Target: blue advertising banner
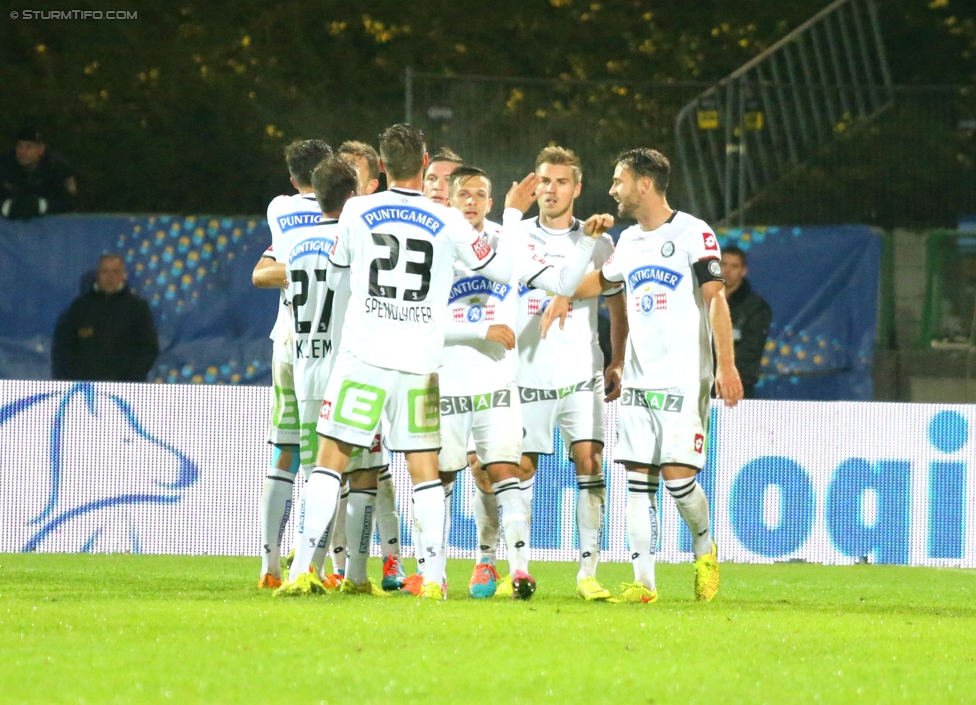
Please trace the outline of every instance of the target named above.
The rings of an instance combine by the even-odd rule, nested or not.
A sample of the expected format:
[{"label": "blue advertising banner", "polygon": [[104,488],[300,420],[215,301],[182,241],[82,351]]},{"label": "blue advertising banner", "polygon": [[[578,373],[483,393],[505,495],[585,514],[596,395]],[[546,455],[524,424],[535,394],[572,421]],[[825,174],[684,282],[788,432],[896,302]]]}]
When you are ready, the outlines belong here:
[{"label": "blue advertising banner", "polygon": [[5,293],[0,299],[0,379],[49,379],[51,340],[57,318],[86,285],[90,287],[99,255],[108,252],[120,253],[125,261],[129,285],[151,305],[160,339],[160,355],[148,381],[192,383],[270,383],[270,344],[268,336],[277,314],[277,292],[257,290],[251,283],[252,268],[270,242],[270,231],[264,219],[158,216],[54,216],[19,222],[0,219],[0,271],[4,272]]},{"label": "blue advertising banner", "polygon": [[[49,379],[51,338],[58,315],[78,295],[81,277],[92,272],[101,253],[118,251],[125,259],[130,285],[151,304],[160,336],[161,353],[148,381],[179,383],[270,384],[270,346],[267,339],[276,315],[277,295],[252,286],[250,272],[271,239],[264,219],[157,216],[55,216],[20,223],[0,219],[0,266],[6,286],[0,304],[0,379]],[[866,226],[736,228],[718,232],[721,245],[736,244],[747,252],[750,282],[773,308],[773,321],[757,393],[761,399],[870,400],[881,247],[879,236]]]},{"label": "blue advertising banner", "polygon": [[[6,462],[0,464],[0,551],[127,552],[258,556],[260,544],[259,502],[271,451],[266,438],[271,395],[263,387],[0,381],[0,442]],[[731,409],[718,405],[712,410],[706,468],[699,477],[709,495],[713,533],[724,561],[756,563],[799,561],[846,565],[862,562],[976,568],[976,407],[956,405],[838,402],[793,402],[752,400]],[[536,478],[531,537],[532,560],[577,561],[575,472],[559,439],[554,455],[543,458]],[[607,488],[602,560],[628,561],[626,472],[613,462],[617,403],[608,406],[608,443],[603,457]],[[471,559],[477,546],[473,510],[474,484],[469,472],[461,472],[454,491],[449,556]],[[691,539],[668,492],[658,493],[661,528],[657,557],[662,562],[690,562]],[[402,546],[412,556],[411,485],[402,454],[390,455],[400,512]],[[284,533],[286,552],[293,540],[293,524]],[[32,481],[25,484],[23,468],[32,468]]]}]

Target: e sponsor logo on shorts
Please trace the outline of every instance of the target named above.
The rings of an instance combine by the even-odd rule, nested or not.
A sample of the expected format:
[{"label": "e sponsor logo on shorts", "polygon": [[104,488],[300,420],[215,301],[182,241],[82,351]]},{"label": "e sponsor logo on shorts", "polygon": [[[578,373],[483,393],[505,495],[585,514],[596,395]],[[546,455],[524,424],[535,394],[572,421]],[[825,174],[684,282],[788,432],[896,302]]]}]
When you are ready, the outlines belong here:
[{"label": "e sponsor logo on shorts", "polygon": [[378,426],[386,396],[386,391],[378,387],[348,380],[344,380],[342,384],[336,404],[334,422],[370,432]]},{"label": "e sponsor logo on shorts", "polygon": [[435,433],[440,430],[440,401],[439,390],[437,386],[426,388],[409,390],[407,395],[408,409],[408,431],[412,434],[426,434]]}]

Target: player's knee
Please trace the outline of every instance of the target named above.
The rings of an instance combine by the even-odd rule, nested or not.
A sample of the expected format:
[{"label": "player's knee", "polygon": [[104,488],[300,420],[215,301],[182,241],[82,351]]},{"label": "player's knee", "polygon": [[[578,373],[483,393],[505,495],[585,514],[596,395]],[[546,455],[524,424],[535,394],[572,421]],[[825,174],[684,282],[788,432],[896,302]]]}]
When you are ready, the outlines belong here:
[{"label": "player's knee", "polygon": [[286,471],[292,474],[296,474],[300,468],[301,462],[299,446],[295,445],[275,444],[273,450],[272,464],[277,469]]},{"label": "player's knee", "polygon": [[523,454],[520,463],[520,471],[521,475],[520,480],[524,481],[533,478],[536,472],[538,460],[538,454]]}]

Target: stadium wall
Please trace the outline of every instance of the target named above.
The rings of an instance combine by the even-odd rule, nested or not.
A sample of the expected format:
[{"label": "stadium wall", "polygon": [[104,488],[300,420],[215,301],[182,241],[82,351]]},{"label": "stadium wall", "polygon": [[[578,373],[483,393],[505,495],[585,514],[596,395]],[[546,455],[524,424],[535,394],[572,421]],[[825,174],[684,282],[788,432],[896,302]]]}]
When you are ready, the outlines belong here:
[{"label": "stadium wall", "polygon": [[[0,381],[0,552],[133,552],[175,554],[256,555],[259,544],[259,498],[271,452],[264,440],[271,399],[267,387],[202,386]],[[713,408],[706,469],[700,478],[712,499],[715,532],[723,560],[741,562],[804,561],[844,565],[861,561],[913,565],[976,567],[976,446],[968,433],[976,420],[976,407],[897,403],[745,401],[737,409]],[[543,459],[536,485],[532,539],[534,559],[575,561],[575,475],[558,437],[555,456]],[[606,560],[628,561],[625,533],[626,478],[622,468],[607,461],[608,507],[604,544]],[[456,489],[450,556],[471,557],[476,543],[470,502],[474,484],[465,473]],[[662,492],[660,561],[689,561],[690,539],[670,498]],[[392,462],[401,510],[405,554],[411,555],[408,478],[401,458]],[[607,459],[612,455],[616,406],[609,406]]]}]

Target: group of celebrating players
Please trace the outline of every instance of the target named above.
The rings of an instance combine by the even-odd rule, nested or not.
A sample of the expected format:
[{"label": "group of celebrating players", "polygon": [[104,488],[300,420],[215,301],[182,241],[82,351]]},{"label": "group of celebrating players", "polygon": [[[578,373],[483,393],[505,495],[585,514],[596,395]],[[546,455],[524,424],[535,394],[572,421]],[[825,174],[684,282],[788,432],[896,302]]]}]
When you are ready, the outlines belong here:
[{"label": "group of celebrating players", "polygon": [[[638,222],[621,233],[616,249],[607,232],[615,218],[601,213],[580,221],[572,211],[583,184],[580,162],[571,150],[550,146],[538,153],[534,171],[507,192],[501,225],[485,219],[493,204],[490,176],[445,148],[430,158],[421,130],[399,123],[380,134],[378,152],[362,142],[346,142],[335,152],[319,139],[295,142],[284,152],[296,195],[276,197],[267,208],[273,242],[252,273],[255,285],[281,289],[281,304],[274,329],[272,459],[262,498],[262,563],[259,587],[274,588],[277,595],[300,595],[330,590],[383,596],[397,591],[434,599],[447,598],[446,551],[456,474],[470,468],[477,487],[473,504],[479,546],[468,595],[530,599],[537,586],[529,571],[533,484],[540,454],[552,454],[558,425],[577,472],[578,594],[582,599],[637,603],[657,601],[654,564],[658,535],[657,493],[662,478],[693,538],[696,597],[710,601],[719,587],[719,568],[706,497],[695,476],[704,463],[710,393],[733,407],[743,396],[733,357],[732,328],[721,277],[719,243],[707,224],[667,205],[668,159],[653,149],[624,151],[617,159],[610,190],[621,216]],[[597,579],[606,496],[602,457],[607,402],[620,399],[615,460],[628,469],[627,534],[635,577],[613,596]],[[403,452],[412,482],[412,516],[418,571],[407,578],[400,559],[399,520],[387,452]],[[293,554],[283,573],[279,554],[299,468],[307,478],[299,505]],[[597,335],[598,299],[603,294],[610,312],[612,360],[605,366]],[[383,575],[379,585],[366,575],[375,522],[381,536]],[[500,577],[495,562],[500,533],[504,535],[510,574]],[[386,173],[388,190],[377,193],[381,171]],[[522,219],[535,202],[540,215]]]}]

